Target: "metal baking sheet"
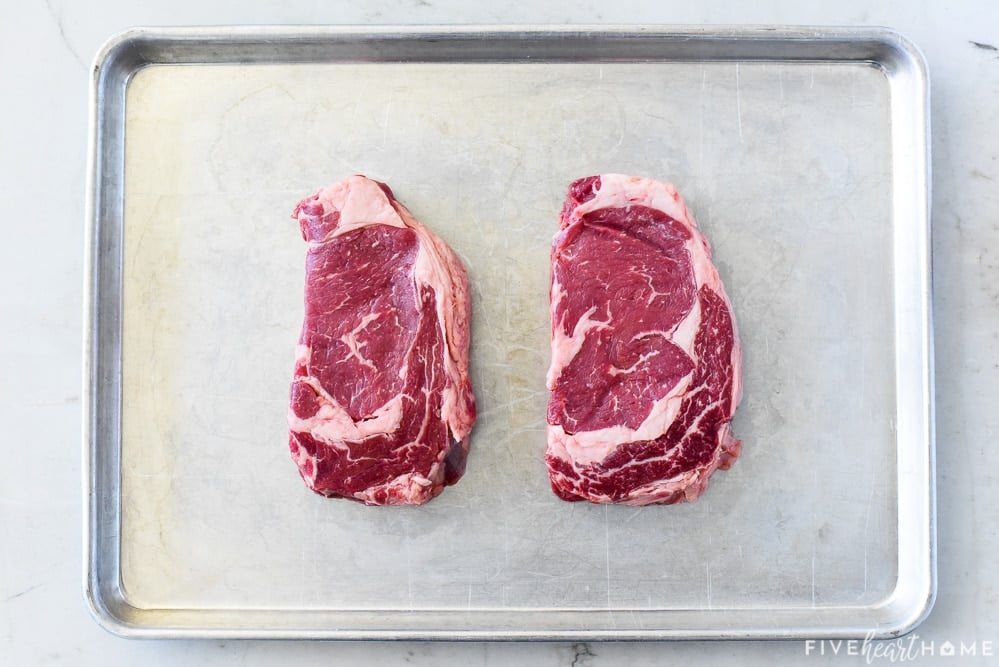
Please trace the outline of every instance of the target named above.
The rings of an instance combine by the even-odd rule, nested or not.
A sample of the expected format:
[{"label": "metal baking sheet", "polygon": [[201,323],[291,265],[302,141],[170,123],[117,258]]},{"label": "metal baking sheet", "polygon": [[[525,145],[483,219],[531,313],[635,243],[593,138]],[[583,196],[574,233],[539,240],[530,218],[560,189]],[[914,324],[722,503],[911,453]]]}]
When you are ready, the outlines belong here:
[{"label": "metal baking sheet", "polygon": [[[86,596],[99,622],[119,635],[338,638],[613,639],[894,636],[912,629],[929,611],[935,592],[933,447],[927,150],[928,72],[916,47],[885,29],[735,28],[365,28],[134,29],[109,41],[93,67],[85,378]],[[549,492],[543,460],[548,346],[546,298],[549,244],[568,182],[601,171],[633,173],[675,182],[705,230],[737,314],[745,352],[745,398],[733,425],[746,446],[733,469],[716,474],[706,495],[690,505],[638,508],[563,503]],[[473,288],[473,375],[480,411],[466,477],[424,508],[374,508],[316,497],[301,482],[286,450],[286,402],[302,308],[304,246],[289,213],[300,198],[355,172],[389,182],[400,200],[455,248],[468,267]]]}]

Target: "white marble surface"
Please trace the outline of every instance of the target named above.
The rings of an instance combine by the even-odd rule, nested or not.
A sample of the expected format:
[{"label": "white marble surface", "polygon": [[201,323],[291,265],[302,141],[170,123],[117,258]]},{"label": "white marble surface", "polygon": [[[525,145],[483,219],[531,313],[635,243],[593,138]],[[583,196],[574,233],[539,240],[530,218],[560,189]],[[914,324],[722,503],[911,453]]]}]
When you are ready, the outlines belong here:
[{"label": "white marble surface", "polygon": [[[845,0],[811,8],[795,2],[676,1],[622,0],[612,3],[511,2],[504,0],[473,8],[455,0],[373,0],[369,2],[156,0],[152,2],[29,0],[0,6],[0,63],[2,136],[0,162],[0,368],[0,442],[5,451],[0,476],[0,665],[196,664],[327,665],[381,664],[548,665],[769,664],[776,661],[806,664],[867,664],[863,656],[844,654],[848,646],[814,645],[807,657],[804,642],[662,643],[651,644],[315,643],[236,641],[126,641],[107,634],[90,619],[81,594],[81,543],[80,416],[83,207],[86,154],[87,68],[93,54],[108,36],[129,26],[253,23],[762,23],[887,25],[905,32],[926,51],[933,78],[933,192],[938,431],[939,597],[932,615],[916,632],[918,642],[977,644],[978,658],[953,658],[954,664],[998,664],[999,658],[982,658],[983,649],[999,655],[999,577],[996,573],[997,533],[996,437],[999,427],[999,163],[999,50],[999,4],[970,0],[947,2]],[[936,664],[943,659],[923,657],[920,664]]]}]

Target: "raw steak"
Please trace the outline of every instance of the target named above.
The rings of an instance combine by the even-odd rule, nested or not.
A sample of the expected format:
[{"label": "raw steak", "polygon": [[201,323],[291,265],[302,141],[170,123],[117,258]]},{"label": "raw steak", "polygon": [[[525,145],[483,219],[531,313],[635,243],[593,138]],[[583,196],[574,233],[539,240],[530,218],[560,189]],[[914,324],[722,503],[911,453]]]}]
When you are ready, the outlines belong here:
[{"label": "raw steak", "polygon": [[671,185],[643,178],[609,174],[580,179],[571,185],[553,244],[550,301],[552,332],[552,360],[547,380],[549,390],[547,463],[553,491],[564,500],[635,505],[664,504],[694,500],[706,489],[710,475],[718,468],[728,469],[740,453],[742,443],[731,434],[730,421],[741,398],[741,350],[731,306],[711,258],[709,245],[679,194]]},{"label": "raw steak", "polygon": [[355,175],[320,191],[296,206],[295,213],[308,246],[305,293],[305,317],[297,352],[288,418],[291,454],[307,486],[325,496],[347,498],[374,505],[421,504],[440,493],[444,486],[453,484],[463,475],[475,410],[468,370],[470,304],[466,271],[453,251],[396,201],[387,185]]}]

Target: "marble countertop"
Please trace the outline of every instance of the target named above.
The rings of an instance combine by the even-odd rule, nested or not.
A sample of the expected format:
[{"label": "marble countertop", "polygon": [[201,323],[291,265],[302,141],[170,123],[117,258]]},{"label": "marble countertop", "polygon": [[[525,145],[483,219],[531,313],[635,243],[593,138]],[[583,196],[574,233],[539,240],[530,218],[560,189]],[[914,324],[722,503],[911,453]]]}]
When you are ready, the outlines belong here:
[{"label": "marble countertop", "polygon": [[955,665],[999,663],[999,580],[995,566],[999,498],[993,441],[999,426],[999,212],[999,4],[967,0],[946,3],[844,0],[810,8],[776,0],[754,3],[715,0],[693,3],[623,0],[613,3],[580,2],[573,8],[550,0],[471,7],[457,0],[373,0],[369,2],[155,0],[151,2],[30,0],[0,7],[3,148],[0,175],[3,208],[0,279],[0,408],[4,462],[0,471],[0,665],[231,664],[599,665],[718,664],[868,664],[856,645],[802,642],[546,643],[344,643],[233,641],[129,641],[109,635],[90,618],[82,597],[80,414],[84,188],[86,165],[88,67],[94,53],[109,35],[135,25],[504,23],[623,23],[885,25],[905,33],[926,52],[932,76],[932,141],[938,481],[939,594],[933,614],[910,636],[917,648],[895,660],[936,665],[946,644],[975,648],[977,656],[954,656]]}]

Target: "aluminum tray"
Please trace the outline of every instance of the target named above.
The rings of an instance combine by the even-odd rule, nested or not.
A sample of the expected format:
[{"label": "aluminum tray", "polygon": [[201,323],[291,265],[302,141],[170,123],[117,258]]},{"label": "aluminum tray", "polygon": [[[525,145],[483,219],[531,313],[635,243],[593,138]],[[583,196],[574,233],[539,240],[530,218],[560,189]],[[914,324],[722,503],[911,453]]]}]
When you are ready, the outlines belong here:
[{"label": "aluminum tray", "polygon": [[[929,612],[935,592],[934,502],[927,149],[927,72],[919,50],[897,34],[883,29],[731,28],[270,28],[134,30],[110,40],[93,70],[85,376],[86,596],[97,618],[110,630],[128,636],[596,639],[893,636],[912,629]],[[737,313],[745,350],[745,398],[734,424],[745,450],[733,470],[716,474],[707,493],[694,504],[639,509],[562,503],[549,492],[542,458],[546,401],[548,248],[566,186],[575,177],[610,170],[675,181],[706,232]],[[290,213],[296,202],[324,185],[358,171],[389,182],[402,202],[453,246],[469,267],[474,294],[473,370],[480,411],[466,478],[424,508],[373,508],[321,498],[305,490],[286,451],[286,400],[301,313],[304,247]]]}]

